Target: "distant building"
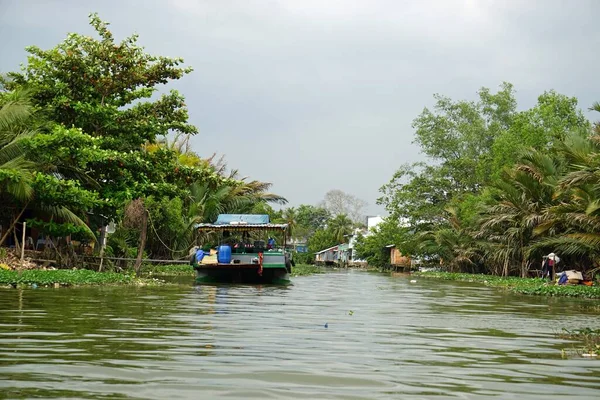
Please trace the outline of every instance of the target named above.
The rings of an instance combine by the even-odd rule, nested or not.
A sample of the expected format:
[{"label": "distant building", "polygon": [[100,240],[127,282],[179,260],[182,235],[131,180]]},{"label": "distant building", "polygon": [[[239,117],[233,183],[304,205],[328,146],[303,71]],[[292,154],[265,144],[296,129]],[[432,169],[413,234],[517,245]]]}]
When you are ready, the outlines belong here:
[{"label": "distant building", "polygon": [[320,265],[332,265],[338,262],[338,245],[325,249],[315,253],[315,264]]}]

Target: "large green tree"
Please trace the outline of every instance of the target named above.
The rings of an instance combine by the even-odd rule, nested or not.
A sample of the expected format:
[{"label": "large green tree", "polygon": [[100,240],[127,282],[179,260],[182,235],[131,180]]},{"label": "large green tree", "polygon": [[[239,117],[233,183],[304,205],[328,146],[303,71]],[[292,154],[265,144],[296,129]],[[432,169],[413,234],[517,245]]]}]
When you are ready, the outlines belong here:
[{"label": "large green tree", "polygon": [[[131,199],[153,195],[178,195],[183,185],[195,180],[218,179],[214,171],[179,166],[175,153],[169,149],[146,151],[144,146],[171,132],[193,134],[198,130],[187,122],[188,112],[182,96],[174,90],[154,98],[159,86],[180,78],[192,70],[188,67],[181,67],[182,59],[148,55],[137,43],[138,38],[135,34],[118,43],[108,28],[108,23],[101,21],[97,14],[91,14],[90,23],[96,32],[97,38],[73,33],[54,48],[45,51],[33,45],[26,50],[31,54],[21,72],[8,74],[5,84],[8,88],[28,87],[31,91],[34,104],[54,123],[79,129],[78,140],[71,152],[73,161],[82,164],[91,181],[81,180],[81,187],[97,191],[101,199],[112,199],[103,208],[93,210],[96,215],[103,215],[108,221],[116,218],[118,209]],[[63,137],[60,148],[65,150],[67,138]]]}]

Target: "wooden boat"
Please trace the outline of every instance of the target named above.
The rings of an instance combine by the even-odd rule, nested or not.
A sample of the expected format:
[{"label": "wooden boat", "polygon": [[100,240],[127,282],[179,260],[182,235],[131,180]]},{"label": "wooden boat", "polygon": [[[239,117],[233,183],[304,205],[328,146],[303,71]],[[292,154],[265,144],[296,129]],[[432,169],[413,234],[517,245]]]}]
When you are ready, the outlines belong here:
[{"label": "wooden boat", "polygon": [[[193,262],[193,267],[196,272],[196,283],[257,283],[286,284],[290,283],[291,263],[289,256],[285,251],[287,224],[271,224],[268,215],[245,214],[220,214],[214,224],[198,224],[196,229],[206,234],[205,237],[214,238],[219,242],[218,251],[212,251],[210,255],[204,257],[200,263]],[[269,243],[265,239],[269,234],[281,237],[283,241],[283,246],[279,247]],[[230,247],[230,260],[227,256],[227,247]]]}]

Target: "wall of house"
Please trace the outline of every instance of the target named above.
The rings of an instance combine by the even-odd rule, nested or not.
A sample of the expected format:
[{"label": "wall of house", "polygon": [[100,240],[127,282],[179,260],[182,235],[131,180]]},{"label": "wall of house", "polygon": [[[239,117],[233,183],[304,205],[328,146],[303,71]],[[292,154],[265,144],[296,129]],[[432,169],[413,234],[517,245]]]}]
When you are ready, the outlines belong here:
[{"label": "wall of house", "polygon": [[411,261],[409,257],[405,256],[402,255],[400,251],[396,248],[392,248],[391,250],[390,259],[390,264],[392,265],[396,265],[407,266],[411,264]]}]

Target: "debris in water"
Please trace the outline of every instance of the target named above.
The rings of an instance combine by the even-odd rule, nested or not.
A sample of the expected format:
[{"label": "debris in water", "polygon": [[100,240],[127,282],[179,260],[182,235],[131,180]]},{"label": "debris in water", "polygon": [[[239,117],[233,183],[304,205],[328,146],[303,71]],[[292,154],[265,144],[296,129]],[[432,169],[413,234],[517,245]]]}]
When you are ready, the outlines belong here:
[{"label": "debris in water", "polygon": [[349,311],[349,315],[351,315],[352,316],[354,312],[355,311],[351,310]]},{"label": "debris in water", "polygon": [[328,323],[325,323],[324,327],[327,328],[328,328]]},{"label": "debris in water", "polygon": [[39,286],[35,283],[34,283],[30,286],[34,289],[35,289]]},{"label": "debris in water", "polygon": [[418,281],[414,280],[410,280],[410,283],[415,283]]}]

